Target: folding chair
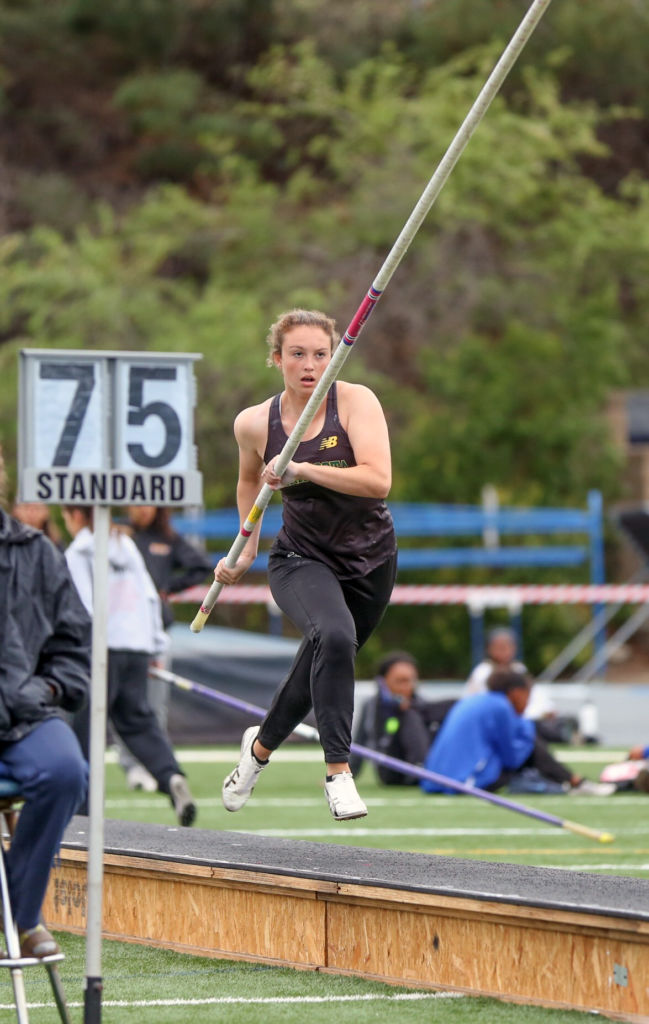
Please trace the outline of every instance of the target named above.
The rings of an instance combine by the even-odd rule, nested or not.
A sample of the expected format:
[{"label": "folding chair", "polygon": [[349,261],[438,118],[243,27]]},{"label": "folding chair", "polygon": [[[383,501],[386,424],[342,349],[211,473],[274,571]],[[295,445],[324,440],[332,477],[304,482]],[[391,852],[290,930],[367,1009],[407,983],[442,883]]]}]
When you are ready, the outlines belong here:
[{"label": "folding chair", "polygon": [[[10,970],[12,980],[18,1024],[29,1024],[23,972],[23,967],[44,966],[48,973],[54,997],[62,1024],[71,1024],[56,962],[64,959],[64,953],[54,954],[45,958],[21,957],[18,931],[13,914],[9,889],[5,850],[5,841],[3,837],[0,841],[0,891],[2,902],[2,927],[4,932],[6,945],[6,955],[0,958],[0,968],[5,967]],[[8,835],[9,843],[14,832],[18,813],[18,807],[23,801],[19,784],[12,779],[0,778],[0,822],[4,818]]]}]

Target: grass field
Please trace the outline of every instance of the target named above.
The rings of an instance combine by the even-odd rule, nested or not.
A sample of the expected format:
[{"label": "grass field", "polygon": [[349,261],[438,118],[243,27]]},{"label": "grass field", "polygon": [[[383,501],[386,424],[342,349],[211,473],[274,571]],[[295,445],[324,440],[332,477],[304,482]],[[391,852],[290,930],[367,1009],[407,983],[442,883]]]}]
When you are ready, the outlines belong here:
[{"label": "grass field", "polygon": [[[197,827],[281,836],[297,840],[375,847],[594,872],[645,877],[649,874],[649,796],[622,793],[611,798],[563,797],[517,797],[512,799],[614,834],[615,843],[602,846],[566,831],[468,797],[425,796],[417,788],[387,789],[376,784],[373,768],[366,764],[358,786],[369,807],[368,817],[355,822],[335,823],[330,817],[323,794],[321,754],[315,748],[296,744],[279,753],[262,777],[250,803],[235,816],[225,811],[220,803],[220,782],[236,759],[235,748],[178,751],[199,805]],[[108,1024],[150,1022],[161,1024],[201,1024],[214,1021],[247,1024],[261,1020],[266,1024],[368,1024],[389,1015],[397,1024],[470,1024],[558,1024],[585,1021],[587,1014],[505,1004],[495,1000],[458,997],[300,971],[185,956],[139,946],[106,942],[103,951],[103,1020]],[[107,764],[106,817],[175,825],[168,799],[155,794],[129,793],[119,767]],[[83,940],[62,935],[67,956],[62,972],[74,1023],[82,1021],[84,962]],[[38,1024],[53,1024],[57,1019],[43,970],[27,972],[31,1019]],[[620,757],[622,752],[584,748],[566,752],[576,769],[596,779],[603,764]],[[8,976],[0,975],[0,1021],[10,1020],[11,992]]]}]

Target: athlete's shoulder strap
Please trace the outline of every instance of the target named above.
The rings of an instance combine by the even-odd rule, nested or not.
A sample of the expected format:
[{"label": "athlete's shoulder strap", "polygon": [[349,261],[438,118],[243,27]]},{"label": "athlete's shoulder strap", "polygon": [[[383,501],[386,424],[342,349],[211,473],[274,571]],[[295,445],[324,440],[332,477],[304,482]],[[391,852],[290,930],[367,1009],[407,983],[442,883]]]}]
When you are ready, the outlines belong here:
[{"label": "athlete's shoulder strap", "polygon": [[332,420],[337,424],[339,423],[337,393],[337,382],[334,381],[329,390],[327,396],[326,421]]}]

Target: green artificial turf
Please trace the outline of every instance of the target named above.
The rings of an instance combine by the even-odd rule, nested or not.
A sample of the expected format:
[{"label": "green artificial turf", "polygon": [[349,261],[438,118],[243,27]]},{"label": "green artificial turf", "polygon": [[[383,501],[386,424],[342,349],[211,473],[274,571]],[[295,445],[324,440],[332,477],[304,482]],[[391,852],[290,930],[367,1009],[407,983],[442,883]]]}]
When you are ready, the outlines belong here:
[{"label": "green artificial turf", "polygon": [[[104,988],[102,999],[102,1021],[106,1024],[206,1024],[219,1021],[229,1024],[361,1024],[389,1020],[399,1024],[533,1024],[585,1024],[588,1014],[503,1003],[494,999],[452,996],[419,989],[399,988],[358,979],[229,961],[207,959],[105,940],[102,951],[102,973]],[[81,937],[59,934],[67,958],[61,965],[61,975],[73,1024],[81,1024],[83,1017],[84,943]],[[31,1024],[55,1024],[58,1020],[44,969],[32,968],[26,972]],[[7,975],[0,976],[0,1020],[11,1020],[11,987]]]}]

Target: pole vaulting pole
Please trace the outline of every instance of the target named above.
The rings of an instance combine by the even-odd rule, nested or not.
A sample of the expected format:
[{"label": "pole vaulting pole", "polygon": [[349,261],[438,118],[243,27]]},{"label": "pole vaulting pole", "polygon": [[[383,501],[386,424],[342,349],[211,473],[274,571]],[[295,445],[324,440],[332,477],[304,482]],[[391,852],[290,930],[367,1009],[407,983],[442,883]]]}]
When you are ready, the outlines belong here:
[{"label": "pole vaulting pole", "polygon": [[[328,390],[338,375],[352,347],[444,185],[448,179],[456,163],[521,52],[552,0],[533,0],[531,6],[486,82],[429,182],[353,318],[282,450],[275,461],[275,470],[279,477],[283,474]],[[268,484],[264,484],[226,557],[227,568],[233,568],[242,550],[274,493]],[[215,604],[223,585],[215,581],[210,588],[190,627],[192,633],[200,632]]]},{"label": "pole vaulting pole", "polygon": [[[611,833],[597,830],[524,805],[484,790],[409,763],[356,743],[351,743],[351,752],[376,763],[416,778],[431,781],[437,784],[494,804],[508,810],[528,816],[549,824],[603,843],[615,841]],[[258,706],[162,669],[152,668],[148,671],[152,678],[169,683],[178,688],[261,718],[266,715],[266,711]],[[302,723],[295,728],[294,733],[307,739],[319,742],[319,735],[316,729]]]}]

